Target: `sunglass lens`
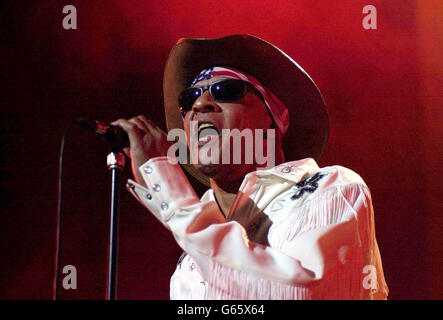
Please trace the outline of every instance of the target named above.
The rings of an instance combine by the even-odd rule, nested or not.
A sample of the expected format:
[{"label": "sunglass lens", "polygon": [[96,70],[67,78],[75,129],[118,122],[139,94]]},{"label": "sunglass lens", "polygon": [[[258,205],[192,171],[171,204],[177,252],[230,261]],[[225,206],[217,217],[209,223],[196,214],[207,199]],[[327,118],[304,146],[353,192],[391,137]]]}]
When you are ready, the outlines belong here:
[{"label": "sunglass lens", "polygon": [[243,82],[237,81],[233,81],[227,80],[229,81],[224,81],[214,84],[211,88],[211,94],[214,98],[216,100],[224,102],[230,102],[235,101],[240,99],[244,96],[246,88]]},{"label": "sunglass lens", "polygon": [[195,102],[201,95],[201,90],[197,88],[188,88],[183,91],[179,98],[179,105],[184,111],[188,111],[192,109],[192,107]]}]

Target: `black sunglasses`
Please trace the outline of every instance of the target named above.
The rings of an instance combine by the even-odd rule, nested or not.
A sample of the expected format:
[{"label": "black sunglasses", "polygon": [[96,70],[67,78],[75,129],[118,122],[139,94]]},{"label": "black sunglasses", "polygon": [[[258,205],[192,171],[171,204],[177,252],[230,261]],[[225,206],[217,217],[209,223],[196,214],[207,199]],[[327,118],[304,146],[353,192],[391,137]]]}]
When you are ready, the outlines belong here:
[{"label": "black sunglasses", "polygon": [[254,93],[262,97],[260,93],[253,85],[248,82],[236,79],[225,79],[206,86],[190,87],[183,90],[178,99],[179,110],[183,113],[191,110],[196,100],[203,95],[204,91],[209,90],[211,97],[217,102],[233,102],[242,99],[246,94],[249,89]]}]

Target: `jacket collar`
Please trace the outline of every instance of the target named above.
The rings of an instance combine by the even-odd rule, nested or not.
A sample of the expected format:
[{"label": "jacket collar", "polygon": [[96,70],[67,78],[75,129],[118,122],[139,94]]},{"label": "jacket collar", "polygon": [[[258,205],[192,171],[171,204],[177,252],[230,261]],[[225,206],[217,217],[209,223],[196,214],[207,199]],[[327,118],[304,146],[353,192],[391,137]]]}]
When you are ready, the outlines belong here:
[{"label": "jacket collar", "polygon": [[[306,158],[300,160],[289,162],[283,163],[271,168],[258,170],[247,174],[239,190],[242,190],[245,183],[245,181],[253,179],[253,180],[257,181],[254,177],[263,180],[272,176],[276,176],[288,181],[291,181],[295,183],[302,181],[306,174],[314,170],[318,170],[319,167],[314,159],[310,158]],[[208,189],[202,197],[201,200],[204,201],[215,201],[214,191],[212,189]]]},{"label": "jacket collar", "polygon": [[289,162],[284,163],[268,169],[262,170],[258,170],[247,175],[246,178],[250,175],[255,175],[260,178],[263,178],[267,176],[272,175],[277,176],[286,180],[292,181],[296,183],[300,182],[308,172],[319,169],[319,167],[313,158],[306,158],[300,160]]}]

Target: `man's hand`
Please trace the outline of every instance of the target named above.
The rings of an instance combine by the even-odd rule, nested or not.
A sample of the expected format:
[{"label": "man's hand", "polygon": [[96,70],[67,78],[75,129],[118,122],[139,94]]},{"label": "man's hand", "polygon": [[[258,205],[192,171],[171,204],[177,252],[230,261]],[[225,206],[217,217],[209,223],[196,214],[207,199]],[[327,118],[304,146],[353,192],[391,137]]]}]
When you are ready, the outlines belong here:
[{"label": "man's hand", "polygon": [[128,120],[124,119],[118,119],[110,124],[121,127],[128,135],[130,143],[130,148],[125,148],[124,151],[131,160],[132,168],[135,180],[140,184],[145,185],[139,169],[139,167],[151,158],[161,156],[166,156],[168,149],[172,143],[171,141],[167,141],[167,134],[151,121],[147,119],[143,114]]}]

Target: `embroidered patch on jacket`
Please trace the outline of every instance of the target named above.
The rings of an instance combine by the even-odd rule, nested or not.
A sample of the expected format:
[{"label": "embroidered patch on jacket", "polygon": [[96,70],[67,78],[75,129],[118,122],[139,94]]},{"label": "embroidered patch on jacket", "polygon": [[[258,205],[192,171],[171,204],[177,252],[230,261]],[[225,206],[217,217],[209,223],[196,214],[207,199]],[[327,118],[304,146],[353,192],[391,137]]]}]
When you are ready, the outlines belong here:
[{"label": "embroidered patch on jacket", "polygon": [[318,181],[322,179],[326,174],[323,174],[317,173],[311,177],[304,180],[296,184],[294,187],[296,191],[294,195],[292,195],[291,200],[296,200],[300,198],[306,193],[313,193],[318,187]]}]

